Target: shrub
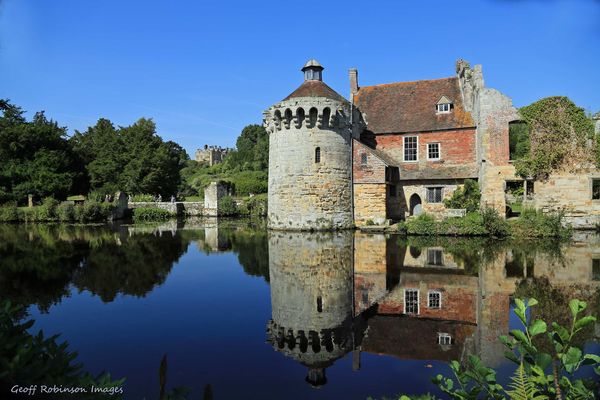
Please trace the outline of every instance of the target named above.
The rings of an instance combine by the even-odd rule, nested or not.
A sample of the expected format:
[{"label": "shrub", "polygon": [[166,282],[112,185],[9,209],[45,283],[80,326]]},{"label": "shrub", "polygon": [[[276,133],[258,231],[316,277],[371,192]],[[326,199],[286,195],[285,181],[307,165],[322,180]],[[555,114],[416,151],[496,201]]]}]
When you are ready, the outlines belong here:
[{"label": "shrub", "polygon": [[234,185],[236,195],[244,195],[266,193],[268,189],[267,173],[263,171],[241,171],[231,176],[230,181]]},{"label": "shrub", "polygon": [[563,211],[547,213],[530,208],[524,208],[519,218],[513,222],[514,235],[526,237],[557,238],[566,238],[571,236],[571,228],[563,226],[564,213]]},{"label": "shrub", "polygon": [[506,237],[509,233],[509,226],[506,220],[502,218],[496,209],[489,207],[485,207],[481,212],[482,219],[483,225],[487,233],[488,234],[493,237]]},{"label": "shrub", "polygon": [[225,196],[219,200],[218,207],[218,214],[224,216],[233,216],[238,214],[238,208],[236,203],[234,199],[230,196]]},{"label": "shrub", "polygon": [[268,198],[266,193],[261,194],[253,196],[247,200],[246,205],[248,211],[250,215],[259,216],[266,216],[268,212]]},{"label": "shrub", "polygon": [[446,219],[442,221],[438,229],[440,234],[456,236],[482,236],[487,234],[487,232],[483,222],[483,218],[481,214],[475,212],[471,212],[464,217],[455,217]]},{"label": "shrub", "polygon": [[20,218],[19,211],[18,207],[14,204],[12,205],[4,205],[0,207],[0,222],[15,222],[19,221]]},{"label": "shrub", "polygon": [[74,220],[81,222],[96,222],[105,221],[111,218],[114,207],[111,203],[101,203],[93,201],[86,201],[83,206],[79,205],[74,207]]},{"label": "shrub", "polygon": [[407,233],[407,226],[406,221],[399,221],[396,226],[397,232],[403,235],[406,235]]},{"label": "shrub", "polygon": [[407,233],[415,235],[434,235],[438,233],[438,229],[437,224],[434,218],[430,215],[426,213],[423,213],[415,218],[408,219],[406,223]]},{"label": "shrub", "polygon": [[151,221],[165,221],[176,216],[168,210],[150,207],[141,207],[133,209],[133,217],[134,221],[150,222]]},{"label": "shrub", "polygon": [[444,204],[446,208],[462,209],[466,209],[468,213],[478,211],[480,207],[480,201],[481,193],[477,181],[466,179],[462,187],[460,187],[455,190],[450,198],[444,200]]},{"label": "shrub", "polygon": [[74,205],[68,202],[63,202],[57,207],[56,211],[56,215],[59,221],[66,222],[75,220],[75,209]]},{"label": "shrub", "polygon": [[33,219],[37,222],[43,222],[52,221],[56,219],[56,210],[58,205],[58,201],[50,197],[46,197],[43,201],[41,205],[33,208]]},{"label": "shrub", "polygon": [[370,219],[369,219],[365,221],[365,225],[370,226],[371,226],[375,225],[374,221]]}]

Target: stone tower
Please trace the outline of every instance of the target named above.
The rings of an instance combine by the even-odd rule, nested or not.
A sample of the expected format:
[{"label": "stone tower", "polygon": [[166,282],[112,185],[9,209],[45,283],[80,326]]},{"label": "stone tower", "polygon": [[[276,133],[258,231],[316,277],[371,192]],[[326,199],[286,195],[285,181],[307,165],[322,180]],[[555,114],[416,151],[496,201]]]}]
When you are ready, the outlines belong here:
[{"label": "stone tower", "polygon": [[353,349],[352,330],[353,305],[352,300],[352,233],[346,232],[323,233],[295,232],[291,233],[277,232],[269,232],[269,272],[271,293],[272,317],[267,326],[267,341],[272,344],[275,350],[307,367],[306,381],[311,385],[316,387],[327,383],[325,369]]},{"label": "stone tower", "polygon": [[272,229],[287,230],[323,230],[351,228],[353,224],[352,197],[352,167],[351,158],[353,113],[357,114],[349,102],[322,81],[323,67],[315,60],[309,60],[303,68],[304,81],[294,92],[264,112],[264,124],[269,134],[268,226]]}]

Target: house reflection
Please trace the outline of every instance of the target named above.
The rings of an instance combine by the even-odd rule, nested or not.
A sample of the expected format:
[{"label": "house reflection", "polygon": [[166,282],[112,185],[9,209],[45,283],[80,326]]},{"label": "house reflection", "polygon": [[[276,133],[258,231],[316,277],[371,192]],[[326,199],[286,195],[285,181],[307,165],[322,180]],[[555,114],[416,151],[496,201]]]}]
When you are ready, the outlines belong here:
[{"label": "house reflection", "polygon": [[308,367],[307,381],[315,387],[326,383],[325,369],[348,353],[353,352],[353,369],[360,369],[361,352],[414,360],[462,361],[471,354],[479,356],[486,365],[494,367],[503,361],[504,347],[497,337],[508,334],[511,298],[518,282],[533,276],[545,276],[558,285],[579,284],[596,291],[600,286],[600,241],[566,247],[563,257],[554,257],[544,252],[528,252],[514,248],[501,248],[474,269],[472,260],[482,248],[476,248],[472,256],[461,254],[451,246],[435,244],[415,245],[390,235],[342,232],[333,234],[270,232],[269,237],[269,268],[271,288],[272,318],[267,327],[267,338],[276,350]]}]

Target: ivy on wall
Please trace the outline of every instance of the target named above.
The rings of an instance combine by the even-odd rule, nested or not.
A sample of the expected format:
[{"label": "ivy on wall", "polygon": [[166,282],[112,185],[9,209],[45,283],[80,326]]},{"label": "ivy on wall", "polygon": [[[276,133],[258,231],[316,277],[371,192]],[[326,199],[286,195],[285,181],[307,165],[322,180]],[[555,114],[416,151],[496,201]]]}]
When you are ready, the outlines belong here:
[{"label": "ivy on wall", "polygon": [[528,154],[515,161],[516,174],[524,178],[532,178],[536,180],[546,180],[551,172],[561,169],[575,169],[586,166],[595,161],[600,166],[600,141],[596,140],[595,148],[588,145],[588,139],[595,140],[593,123],[583,110],[566,97],[559,96],[545,98],[521,108],[518,112],[529,127],[529,137],[524,137],[520,140],[528,140],[530,149]]}]

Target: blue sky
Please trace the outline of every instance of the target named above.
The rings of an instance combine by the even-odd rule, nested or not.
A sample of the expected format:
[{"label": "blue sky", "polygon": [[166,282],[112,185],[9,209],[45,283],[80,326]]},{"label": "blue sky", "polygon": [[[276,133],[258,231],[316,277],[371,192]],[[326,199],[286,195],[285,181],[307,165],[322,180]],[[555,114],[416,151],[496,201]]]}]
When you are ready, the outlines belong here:
[{"label": "blue sky", "polygon": [[8,98],[30,113],[41,110],[71,131],[84,130],[102,116],[119,125],[129,125],[142,116],[155,119],[161,137],[178,142],[190,152],[205,144],[232,146],[244,125],[261,122],[263,110],[286,96],[302,82],[301,67],[308,58],[317,58],[325,67],[324,80],[344,96],[348,96],[348,68],[357,66],[361,85],[453,76],[455,59],[462,58],[483,66],[485,83],[512,97],[516,106],[523,106],[545,96],[565,95],[592,112],[600,111],[600,1],[596,0],[493,0],[468,2],[440,1],[341,1],[273,2],[112,0],[94,1],[66,0],[0,0],[0,98]]}]

